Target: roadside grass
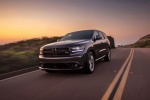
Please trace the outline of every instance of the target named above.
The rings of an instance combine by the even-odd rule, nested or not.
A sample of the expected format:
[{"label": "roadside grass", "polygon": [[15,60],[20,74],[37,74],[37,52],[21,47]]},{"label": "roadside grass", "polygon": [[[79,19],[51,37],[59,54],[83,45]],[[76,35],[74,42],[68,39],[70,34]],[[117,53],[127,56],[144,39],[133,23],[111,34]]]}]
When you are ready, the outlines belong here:
[{"label": "roadside grass", "polygon": [[4,74],[5,73],[14,71],[22,69],[29,68],[34,66],[38,66],[38,59],[39,51],[40,47],[46,44],[54,42],[61,38],[62,37],[41,37],[43,38],[38,38],[27,40],[20,41],[15,43],[10,43],[5,45],[1,45],[0,48],[0,74]]}]

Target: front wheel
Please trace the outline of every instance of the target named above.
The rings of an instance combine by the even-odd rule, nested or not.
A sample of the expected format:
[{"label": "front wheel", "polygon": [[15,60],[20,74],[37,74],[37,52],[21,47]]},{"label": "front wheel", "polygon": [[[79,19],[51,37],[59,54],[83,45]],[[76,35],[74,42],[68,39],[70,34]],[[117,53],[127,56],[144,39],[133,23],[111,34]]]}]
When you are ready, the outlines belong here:
[{"label": "front wheel", "polygon": [[111,60],[111,52],[109,48],[108,49],[108,53],[104,58],[104,60],[108,62],[109,61]]},{"label": "front wheel", "polygon": [[86,73],[90,74],[94,72],[95,66],[94,54],[91,52],[89,52],[87,56],[86,65],[85,64],[85,69],[84,69]]}]

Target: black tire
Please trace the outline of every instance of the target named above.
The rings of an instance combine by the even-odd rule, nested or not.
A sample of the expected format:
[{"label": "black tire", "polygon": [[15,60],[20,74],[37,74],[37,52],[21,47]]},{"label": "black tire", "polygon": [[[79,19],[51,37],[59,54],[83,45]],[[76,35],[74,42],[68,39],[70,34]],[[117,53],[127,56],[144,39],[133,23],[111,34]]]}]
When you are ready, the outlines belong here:
[{"label": "black tire", "polygon": [[104,58],[105,61],[107,62],[111,60],[111,51],[108,47],[108,51],[107,49],[108,53]]},{"label": "black tire", "polygon": [[85,65],[84,72],[88,74],[90,74],[94,72],[95,67],[95,63],[94,54],[91,52],[90,51],[87,55],[86,64]]}]

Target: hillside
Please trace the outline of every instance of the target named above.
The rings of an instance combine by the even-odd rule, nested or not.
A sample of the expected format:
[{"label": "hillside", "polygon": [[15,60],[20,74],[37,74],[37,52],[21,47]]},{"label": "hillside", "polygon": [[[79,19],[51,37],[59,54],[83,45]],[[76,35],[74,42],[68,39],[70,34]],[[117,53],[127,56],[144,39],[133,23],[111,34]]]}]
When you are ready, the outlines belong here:
[{"label": "hillside", "polygon": [[[43,37],[41,38],[37,38],[26,40],[21,41],[7,44],[3,45],[0,46],[0,74],[1,74],[22,69],[36,66],[38,65],[38,59],[39,51],[40,47],[46,44],[50,43],[55,42],[62,37]],[[109,36],[108,38],[109,38],[112,45],[112,49],[114,46],[114,41],[113,37]]]},{"label": "hillside", "polygon": [[133,44],[127,45],[123,47],[137,48],[150,48],[150,34],[149,34],[145,36],[140,38],[138,41]]},{"label": "hillside", "polygon": [[17,70],[26,68],[36,66],[38,65],[38,59],[39,51],[40,47],[46,44],[51,43],[56,41],[61,37],[43,37],[41,38],[37,38],[21,41],[13,43],[10,43],[5,45],[1,45],[0,48],[0,74],[8,72]]}]

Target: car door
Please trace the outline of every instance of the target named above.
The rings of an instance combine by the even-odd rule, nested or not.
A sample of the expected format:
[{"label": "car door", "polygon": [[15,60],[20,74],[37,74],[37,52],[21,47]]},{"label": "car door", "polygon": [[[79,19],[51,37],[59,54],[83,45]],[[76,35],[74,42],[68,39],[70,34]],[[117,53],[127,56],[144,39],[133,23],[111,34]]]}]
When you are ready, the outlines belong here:
[{"label": "car door", "polygon": [[98,52],[100,57],[104,56],[106,53],[106,52],[105,39],[102,33],[103,32],[98,31],[99,34],[101,38],[99,44],[100,45],[99,52]]},{"label": "car door", "polygon": [[[93,41],[94,41],[93,45],[95,52],[96,59],[100,58],[102,55],[100,52],[100,50],[104,49],[103,48],[102,39],[103,38],[99,35],[98,31],[94,31]],[[101,38],[96,40],[97,35],[98,36],[100,36]]]},{"label": "car door", "polygon": [[109,42],[108,44],[109,40],[108,41],[107,36],[104,34],[106,33],[104,33],[100,31],[99,30],[99,34],[103,37],[102,41],[101,41],[103,45],[103,49],[100,51],[102,55],[106,55],[107,54],[107,50],[109,46]]}]

